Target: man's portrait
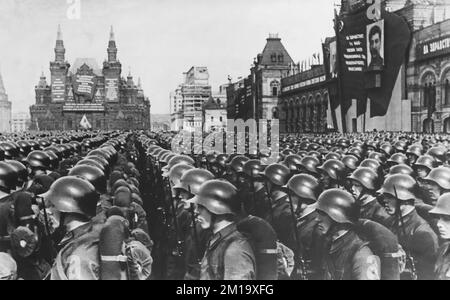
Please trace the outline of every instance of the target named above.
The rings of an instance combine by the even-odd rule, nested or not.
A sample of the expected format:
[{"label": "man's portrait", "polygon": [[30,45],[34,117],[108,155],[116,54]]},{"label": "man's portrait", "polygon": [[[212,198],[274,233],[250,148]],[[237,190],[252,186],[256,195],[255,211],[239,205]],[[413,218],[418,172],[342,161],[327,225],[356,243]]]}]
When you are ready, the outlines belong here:
[{"label": "man's portrait", "polygon": [[368,70],[381,70],[384,65],[384,22],[383,20],[367,26],[367,45],[368,51],[367,56],[368,66]]}]

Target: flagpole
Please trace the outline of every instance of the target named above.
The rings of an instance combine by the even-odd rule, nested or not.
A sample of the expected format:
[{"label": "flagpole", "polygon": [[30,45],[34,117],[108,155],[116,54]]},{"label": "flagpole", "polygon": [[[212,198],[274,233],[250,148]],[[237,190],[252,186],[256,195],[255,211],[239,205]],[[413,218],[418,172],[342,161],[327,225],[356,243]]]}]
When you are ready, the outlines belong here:
[{"label": "flagpole", "polygon": [[334,10],[335,16],[335,22],[334,26],[336,37],[336,53],[337,67],[336,74],[337,72],[338,90],[338,94],[340,106],[341,113],[342,131],[343,133],[347,133],[346,118],[343,107],[343,101],[342,82],[341,75],[342,73],[341,68],[341,64],[340,53],[341,49],[338,24],[339,22],[338,15],[336,9]]}]

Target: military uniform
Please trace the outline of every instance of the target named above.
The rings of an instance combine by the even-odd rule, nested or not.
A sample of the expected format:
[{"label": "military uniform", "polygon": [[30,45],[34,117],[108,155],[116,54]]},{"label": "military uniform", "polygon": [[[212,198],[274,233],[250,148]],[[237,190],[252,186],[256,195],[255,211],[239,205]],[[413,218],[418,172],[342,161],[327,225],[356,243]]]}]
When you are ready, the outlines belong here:
[{"label": "military uniform", "polygon": [[376,198],[370,195],[364,195],[366,196],[360,199],[360,213],[359,218],[371,220],[388,227],[392,226],[392,217],[390,217],[382,206],[378,202]]},{"label": "military uniform", "polygon": [[322,269],[323,279],[328,280],[380,280],[380,262],[378,257],[374,255],[368,246],[368,244],[362,241],[355,232],[350,230],[333,239],[328,250],[324,252]]},{"label": "military uniform", "polygon": [[201,280],[251,280],[255,279],[256,273],[256,265],[254,252],[249,242],[237,229],[236,224],[232,223],[212,236],[209,242],[201,264]]},{"label": "military uniform", "polygon": [[[415,262],[418,279],[425,280],[433,279],[433,267],[435,263],[438,246],[438,239],[435,233],[427,222],[419,216],[416,210],[415,210],[403,217],[404,229],[400,228],[400,225],[392,230],[399,237],[399,242],[406,251],[409,251]],[[403,235],[403,229],[406,234],[406,236]]]},{"label": "military uniform", "polygon": [[98,248],[100,239],[101,226],[95,226],[91,223],[86,223],[67,234],[61,243],[62,248],[57,256],[51,272],[51,280],[99,280],[100,276],[99,269],[99,252]]},{"label": "military uniform", "polygon": [[450,280],[450,242],[447,241],[447,242],[443,244],[440,248],[438,252],[437,259],[435,266],[435,279],[438,280]]}]

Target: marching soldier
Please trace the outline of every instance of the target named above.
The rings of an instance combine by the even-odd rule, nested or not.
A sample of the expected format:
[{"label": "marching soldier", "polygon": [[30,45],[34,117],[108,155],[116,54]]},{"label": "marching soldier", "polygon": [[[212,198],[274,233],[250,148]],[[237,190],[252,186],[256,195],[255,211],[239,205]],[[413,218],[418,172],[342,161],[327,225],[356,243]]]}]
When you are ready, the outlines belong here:
[{"label": "marching soldier", "polygon": [[429,213],[435,215],[438,219],[437,225],[439,230],[439,234],[443,242],[441,246],[438,251],[436,263],[435,268],[435,279],[440,280],[450,280],[450,194],[446,193],[439,197],[435,207]]}]

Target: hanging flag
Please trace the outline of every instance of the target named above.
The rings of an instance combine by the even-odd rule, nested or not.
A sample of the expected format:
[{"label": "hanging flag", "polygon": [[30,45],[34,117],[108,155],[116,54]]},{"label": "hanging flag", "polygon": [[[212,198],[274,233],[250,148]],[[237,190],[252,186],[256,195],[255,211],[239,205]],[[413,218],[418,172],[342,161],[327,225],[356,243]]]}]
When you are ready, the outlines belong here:
[{"label": "hanging flag", "polygon": [[80,126],[84,129],[91,129],[92,127],[87,118],[84,114],[80,122]]}]

